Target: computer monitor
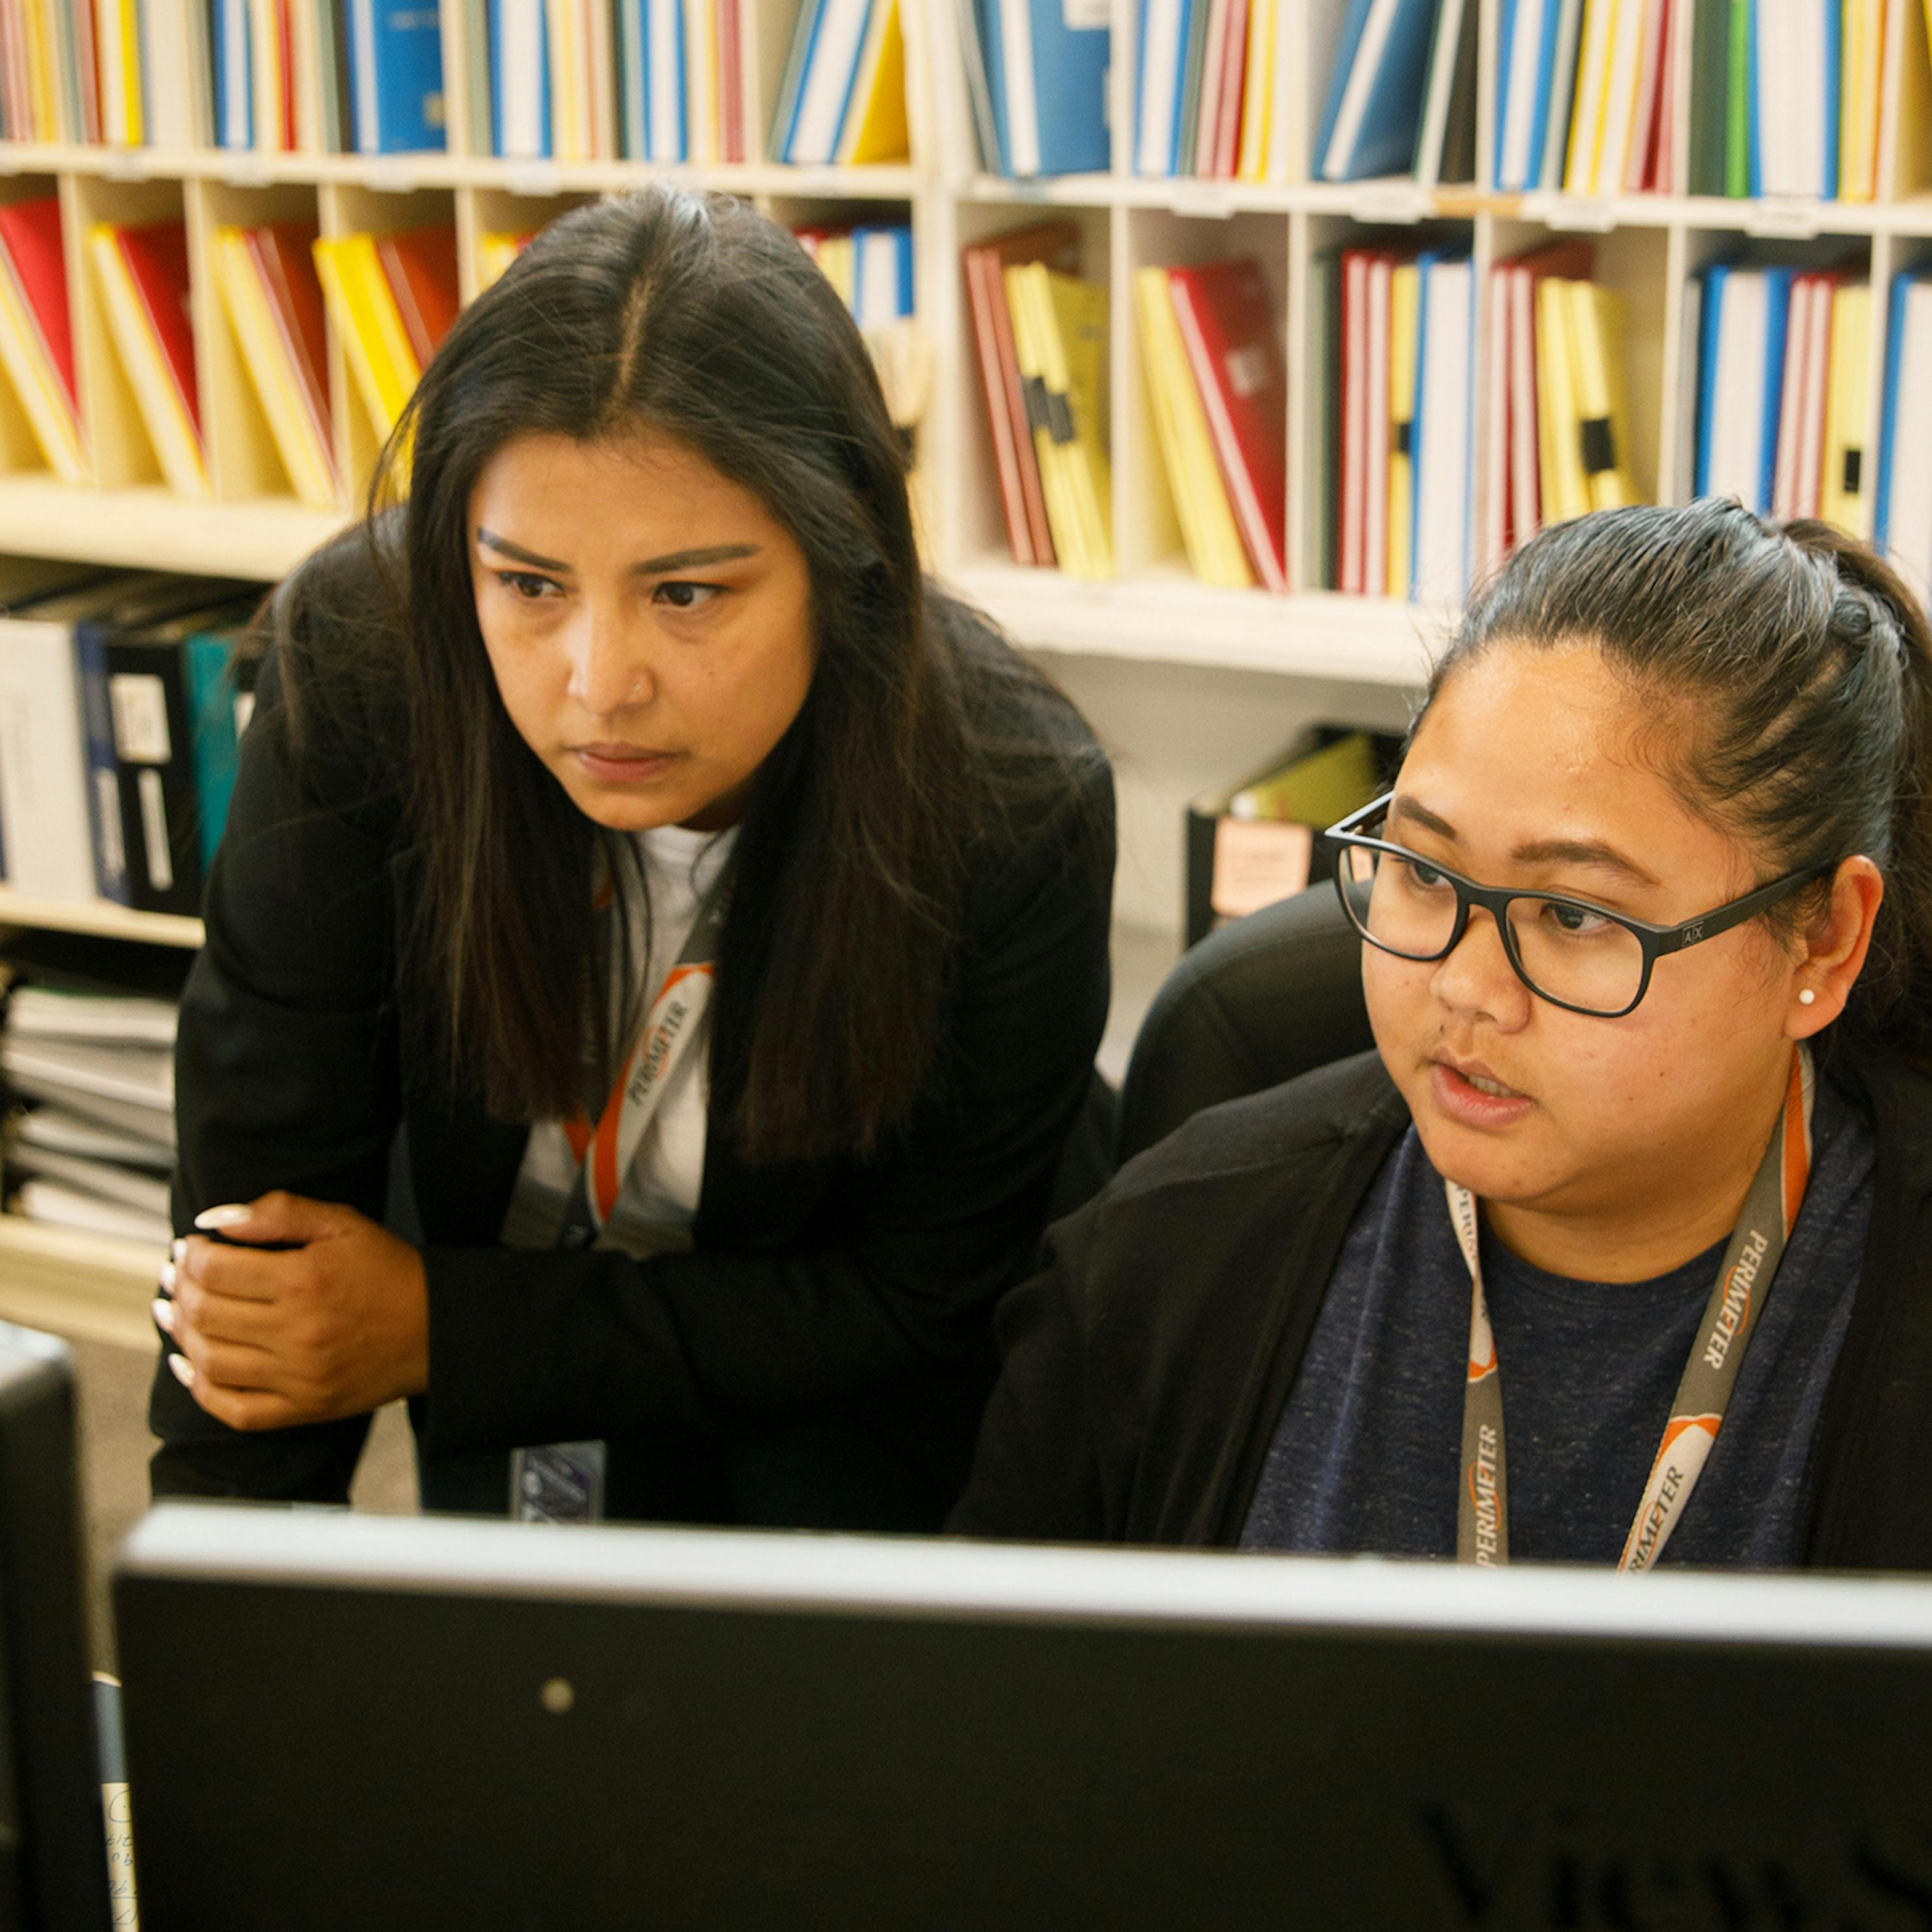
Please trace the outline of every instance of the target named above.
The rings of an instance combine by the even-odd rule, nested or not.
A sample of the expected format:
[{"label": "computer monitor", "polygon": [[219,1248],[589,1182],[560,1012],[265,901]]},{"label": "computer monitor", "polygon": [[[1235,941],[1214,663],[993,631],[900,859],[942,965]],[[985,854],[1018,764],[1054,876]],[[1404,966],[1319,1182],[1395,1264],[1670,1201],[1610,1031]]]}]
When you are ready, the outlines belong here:
[{"label": "computer monitor", "polygon": [[0,1927],[28,1932],[101,1932],[110,1923],[109,1887],[88,1645],[75,1451],[75,1412],[71,1352],[58,1339],[0,1322]]},{"label": "computer monitor", "polygon": [[536,1928],[1143,1932],[1142,1928],[1923,1925],[1932,1902],[1932,1586],[1917,1582],[1467,1569],[1420,1564],[353,1516],[182,1505],[153,1511],[127,1545],[116,1592],[145,1932]]}]

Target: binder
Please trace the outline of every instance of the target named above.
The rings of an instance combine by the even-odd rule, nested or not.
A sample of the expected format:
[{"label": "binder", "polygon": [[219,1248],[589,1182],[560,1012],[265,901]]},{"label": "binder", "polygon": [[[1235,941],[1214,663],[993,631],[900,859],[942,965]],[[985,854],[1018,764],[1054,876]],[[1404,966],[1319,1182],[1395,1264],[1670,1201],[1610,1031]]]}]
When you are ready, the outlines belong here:
[{"label": "binder", "polygon": [[363,155],[442,150],[446,147],[440,26],[437,12],[416,0],[349,0],[349,70],[356,149]]},{"label": "binder", "polygon": [[1281,23],[1282,0],[1250,0],[1246,32],[1246,56],[1241,110],[1241,131],[1236,172],[1238,179],[1258,182],[1266,178],[1272,136],[1271,125],[1276,88],[1273,85],[1283,35]]},{"label": "binder", "polygon": [[1587,513],[1593,506],[1582,453],[1582,416],[1576,393],[1576,357],[1568,281],[1553,276],[1543,278],[1536,286],[1540,478],[1542,520],[1546,526],[1564,522]]},{"label": "binder", "polygon": [[1246,589],[1254,582],[1214,454],[1206,412],[1190,370],[1165,268],[1151,266],[1136,272],[1136,291],[1149,397],[1165,472],[1191,568],[1202,581],[1222,587]]},{"label": "binder", "polygon": [[911,231],[908,224],[864,224],[853,230],[850,238],[854,268],[850,307],[862,330],[878,328],[914,312]]},{"label": "binder", "polygon": [[1390,290],[1388,403],[1389,430],[1386,446],[1386,530],[1385,575],[1380,587],[1388,596],[1407,600],[1414,585],[1412,542],[1414,506],[1413,454],[1417,431],[1418,351],[1422,264],[1412,260],[1394,268]]},{"label": "binder", "polygon": [[212,254],[224,305],[286,471],[297,496],[311,507],[327,511],[336,504],[337,482],[326,383],[326,340],[321,292],[313,266],[314,224],[291,222],[254,231],[225,226],[215,230]]},{"label": "binder", "polygon": [[856,76],[834,158],[841,166],[887,163],[906,159],[910,152],[906,105],[904,50],[898,0],[878,0],[860,56]]},{"label": "binder", "polygon": [[1009,171],[1020,178],[1106,170],[1111,164],[1105,94],[1110,45],[1110,9],[1098,0],[987,0],[989,14],[998,19],[1000,59],[995,92],[1005,103]]},{"label": "binder", "polygon": [[[193,916],[200,913],[202,882],[200,812],[195,779],[194,713],[189,694],[188,656],[190,638],[212,624],[244,615],[236,596],[244,586],[177,579],[146,609],[122,609],[78,626],[75,640],[88,731],[97,856],[102,893],[140,910]],[[124,868],[118,879],[110,875],[107,862],[118,856]]]},{"label": "binder", "polygon": [[1562,188],[1574,116],[1576,88],[1582,35],[1584,0],[1561,0],[1553,56],[1548,76],[1544,110],[1544,130],[1538,166],[1537,183],[1546,190],[1555,191]]},{"label": "binder", "polygon": [[1190,43],[1193,0],[1142,0],[1138,18],[1137,111],[1136,134],[1136,172],[1147,176],[1170,176],[1180,172],[1180,134],[1185,52]]},{"label": "binder", "polygon": [[1277,593],[1286,592],[1286,380],[1266,282],[1257,262],[1245,259],[1168,271],[1168,290],[1185,350],[1192,386],[1204,410],[1220,479],[1234,510],[1249,565],[1262,584]]},{"label": "binder", "polygon": [[250,718],[261,652],[256,635],[237,622],[195,631],[184,639],[184,650],[202,871],[205,880],[222,836],[238,766],[238,741]]},{"label": "binder", "polygon": [[1780,519],[1816,516],[1822,463],[1832,276],[1810,272],[1793,280],[1789,305],[1789,323],[1781,380],[1772,514]]},{"label": "binder", "polygon": [[1052,566],[1055,560],[1018,363],[1004,277],[1005,266],[1040,260],[1061,274],[1078,273],[1081,234],[1073,223],[1061,220],[1024,229],[964,250],[962,255],[982,381],[993,439],[1010,545],[1017,563]]},{"label": "binder", "polygon": [[88,481],[88,466],[80,432],[61,213],[57,196],[0,205],[0,358],[50,469],[64,482],[78,485]]},{"label": "binder", "polygon": [[1055,552],[1063,568],[1078,577],[1100,581],[1112,574],[1110,475],[1106,448],[1106,370],[1108,353],[1108,297],[1106,288],[1032,262],[1007,268],[1005,278]]},{"label": "binder", "polygon": [[1829,332],[1829,362],[1819,514],[1856,536],[1869,537],[1870,533],[1869,461],[1864,448],[1870,390],[1870,289],[1866,282],[1844,281],[1832,291]]},{"label": "binder", "polygon": [[1474,178],[1478,7],[1466,0],[1439,0],[1428,62],[1422,115],[1411,172],[1419,185],[1432,188],[1445,178]]},{"label": "binder", "polygon": [[1468,590],[1470,510],[1473,496],[1474,268],[1467,257],[1424,256],[1419,266],[1418,398],[1414,407],[1419,436],[1412,460],[1414,508],[1409,595],[1432,600],[1460,602]]},{"label": "binder", "polygon": [[1624,313],[1622,299],[1615,292],[1585,280],[1562,281],[1570,307],[1570,340],[1574,357],[1573,389],[1576,411],[1579,453],[1592,508],[1605,509],[1635,504],[1640,498],[1630,466],[1628,416],[1624,378]]},{"label": "binder", "polygon": [[194,352],[188,316],[189,275],[185,224],[175,221],[133,228],[98,223],[89,230],[89,247],[118,354],[170,488],[182,496],[205,499],[211,490],[201,443]]},{"label": "binder", "polygon": [[1921,267],[1895,275],[1890,296],[1880,469],[1876,511],[1875,542],[1891,555],[1922,599],[1932,586],[1932,269]]},{"label": "binder", "polygon": [[326,306],[344,344],[347,361],[377,434],[386,440],[394,431],[420,373],[404,323],[379,258],[374,238],[366,234],[321,238],[314,244],[314,256]]},{"label": "binder", "polygon": [[[546,30],[543,0],[490,0],[490,34],[493,81],[494,152],[501,158],[524,160],[547,158],[552,153],[548,34]],[[627,0],[620,18],[632,22],[642,0]]]},{"label": "binder", "polygon": [[1306,324],[1307,367],[1317,374],[1305,423],[1306,486],[1304,494],[1304,585],[1312,590],[1339,588],[1342,319],[1342,263],[1339,249],[1319,250],[1311,260]]},{"label": "binder", "polygon": [[795,72],[788,98],[782,98],[773,139],[774,158],[792,164],[828,164],[832,158],[856,76],[858,61],[872,8],[885,0],[808,0],[799,14],[794,46]]},{"label": "binder", "polygon": [[1492,175],[1496,184],[1506,192],[1521,192],[1535,184],[1550,117],[1550,82],[1561,16],[1562,0],[1504,0],[1499,35],[1497,98]]},{"label": "binder", "polygon": [[376,254],[409,344],[417,376],[427,366],[456,318],[460,308],[454,227],[446,224],[386,235],[376,238]]},{"label": "binder", "polygon": [[1438,0],[1354,0],[1338,46],[1315,154],[1316,173],[1322,180],[1342,181],[1406,172],[1412,164],[1424,103],[1428,59]]}]

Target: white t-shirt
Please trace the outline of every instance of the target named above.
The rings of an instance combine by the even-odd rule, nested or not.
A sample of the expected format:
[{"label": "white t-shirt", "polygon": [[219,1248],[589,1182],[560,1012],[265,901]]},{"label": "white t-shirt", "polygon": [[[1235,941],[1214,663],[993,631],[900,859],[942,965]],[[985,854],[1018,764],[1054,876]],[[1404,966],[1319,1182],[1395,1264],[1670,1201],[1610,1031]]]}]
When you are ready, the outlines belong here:
[{"label": "white t-shirt", "polygon": [[[638,1256],[687,1247],[702,1186],[708,1117],[711,1011],[708,1006],[697,1033],[676,1064],[638,1148],[616,1210],[596,1244]],[[629,957],[645,958],[641,998],[632,987],[632,1010],[640,1016],[662,986],[688,938],[700,904],[728,861],[736,832],[698,832],[675,825],[632,835],[632,844],[649,896],[648,956],[644,908],[632,902]],[[579,1166],[560,1121],[534,1125],[502,1234],[505,1245],[524,1248],[554,1246]]]}]

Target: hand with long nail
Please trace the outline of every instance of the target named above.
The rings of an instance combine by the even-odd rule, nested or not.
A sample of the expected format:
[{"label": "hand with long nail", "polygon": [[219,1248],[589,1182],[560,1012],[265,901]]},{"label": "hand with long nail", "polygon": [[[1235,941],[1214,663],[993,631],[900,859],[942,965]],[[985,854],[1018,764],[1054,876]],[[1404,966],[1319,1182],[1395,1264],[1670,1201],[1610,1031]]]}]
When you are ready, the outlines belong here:
[{"label": "hand with long nail", "polygon": [[169,1366],[207,1413],[240,1430],[259,1430],[359,1414],[428,1387],[428,1310],[424,1269],[418,1251],[352,1208],[277,1192],[250,1204],[217,1206],[196,1216],[196,1227],[224,1236],[220,1242],[197,1234],[175,1242],[171,1261],[163,1268],[154,1318],[174,1345]]}]

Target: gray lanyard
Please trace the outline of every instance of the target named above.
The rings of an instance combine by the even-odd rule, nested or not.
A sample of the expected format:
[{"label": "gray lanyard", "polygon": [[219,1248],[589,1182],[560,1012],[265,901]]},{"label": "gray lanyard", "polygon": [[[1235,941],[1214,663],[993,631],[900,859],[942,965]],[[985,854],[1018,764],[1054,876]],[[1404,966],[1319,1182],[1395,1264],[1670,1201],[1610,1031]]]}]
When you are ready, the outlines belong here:
[{"label": "gray lanyard", "polygon": [[[1802,1204],[1810,1174],[1815,1076],[1809,1049],[1801,1044],[1795,1052],[1784,1104],[1726,1249],[1618,1567],[1623,1570],[1641,1570],[1654,1565],[1682,1515],[1716,1440],[1748,1345]],[[1457,1560],[1500,1566],[1508,1562],[1508,1484],[1500,1372],[1480,1268],[1477,1202],[1466,1188],[1445,1180],[1449,1212],[1473,1284],[1458,1504]]]}]

